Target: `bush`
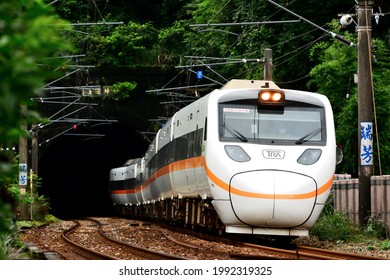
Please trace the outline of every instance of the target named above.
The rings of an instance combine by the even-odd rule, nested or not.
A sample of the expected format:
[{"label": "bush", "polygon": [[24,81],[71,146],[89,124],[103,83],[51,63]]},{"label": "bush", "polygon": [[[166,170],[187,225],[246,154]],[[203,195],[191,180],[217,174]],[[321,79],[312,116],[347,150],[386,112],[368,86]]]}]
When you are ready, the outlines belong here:
[{"label": "bush", "polygon": [[322,214],[319,219],[311,230],[310,234],[318,237],[322,241],[326,240],[329,241],[350,241],[359,231],[359,227],[355,224],[347,217],[345,213],[336,212],[330,213]]},{"label": "bush", "polygon": [[380,249],[383,250],[390,250],[390,240],[386,240],[382,242],[380,246]]},{"label": "bush", "polygon": [[0,232],[0,260],[10,260],[18,258],[22,253],[22,249],[17,247],[21,244],[18,244],[18,240],[16,237],[16,230],[15,226],[12,226],[8,232]]},{"label": "bush", "polygon": [[111,86],[111,89],[109,94],[103,95],[103,99],[110,100],[122,100],[129,97],[133,93],[137,86],[137,82],[131,82],[125,81],[127,82],[120,82],[116,83]]},{"label": "bush", "polygon": [[370,218],[366,227],[364,230],[365,233],[369,236],[379,238],[389,238],[389,233],[387,227],[387,225],[381,220]]}]

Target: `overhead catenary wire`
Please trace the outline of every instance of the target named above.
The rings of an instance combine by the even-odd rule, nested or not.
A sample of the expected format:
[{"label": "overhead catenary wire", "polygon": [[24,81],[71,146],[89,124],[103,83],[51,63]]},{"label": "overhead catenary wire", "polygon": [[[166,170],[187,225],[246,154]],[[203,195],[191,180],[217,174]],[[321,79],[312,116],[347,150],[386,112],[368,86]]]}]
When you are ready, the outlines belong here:
[{"label": "overhead catenary wire", "polygon": [[205,65],[202,61],[200,62],[204,65],[211,71],[224,80],[225,80],[226,83],[228,80],[216,71],[210,67],[211,66]]},{"label": "overhead catenary wire", "polygon": [[242,63],[255,62],[259,63],[264,61],[261,59],[239,59],[241,60],[231,61],[220,62],[210,63],[205,63],[189,65],[176,66],[175,68],[185,68],[202,67],[206,67],[220,65],[237,64]]},{"label": "overhead catenary wire", "polygon": [[331,31],[327,30],[320,26],[316,24],[297,14],[281,5],[271,0],[265,0],[276,6],[284,10],[302,20],[314,26],[320,30],[330,35],[334,38],[345,44],[350,46],[351,47],[356,47],[356,46],[353,42],[349,41],[341,36]]},{"label": "overhead catenary wire", "polygon": [[[333,37],[351,46],[355,46],[351,43],[340,36],[322,27],[317,25],[298,15],[288,10],[284,7],[277,4],[272,1],[270,1],[272,4],[276,4],[280,9],[271,16],[267,17],[264,21],[255,21],[239,23],[210,23],[211,21],[209,19],[208,23],[200,24],[194,24],[189,26],[194,27],[220,26],[238,26],[259,25],[262,23],[283,23],[291,21],[270,21],[270,18],[277,13],[283,10],[290,12],[293,15],[299,19],[291,22],[296,22],[304,21],[309,23],[316,28],[306,33],[305,34],[313,32],[318,29],[326,33],[314,41],[315,42],[323,38],[325,34],[329,34]],[[222,62],[208,63],[202,62],[204,66],[209,68],[209,70],[211,66],[230,64],[232,62]],[[275,59],[273,60],[275,61],[292,53],[296,54],[292,57],[297,57],[297,48],[295,50],[289,53]],[[243,39],[244,35],[242,34],[237,36],[238,37],[232,45],[236,44]],[[314,43],[312,42],[306,45],[299,48],[304,50],[311,46]],[[221,10],[225,8],[232,1],[227,1],[222,8],[217,14],[221,12]],[[196,65],[192,65],[192,67],[200,67],[203,65],[198,64]],[[191,68],[191,66],[180,66],[186,68]],[[291,4],[296,1],[291,1],[287,6]],[[297,36],[296,39],[304,35],[304,34]],[[285,63],[286,61],[279,63],[279,65]],[[246,71],[250,71],[250,69],[246,69]],[[239,63],[238,61],[233,63]],[[237,35],[238,34],[232,34]]]},{"label": "overhead catenary wire", "polygon": [[[265,18],[264,21],[254,21],[253,18],[250,22],[238,23],[210,23],[225,7],[232,1],[229,0],[224,3],[223,6],[207,23],[195,25],[189,25],[192,26],[202,27],[213,26],[239,26],[258,25],[261,23],[267,23],[278,22],[269,20],[277,13],[280,13],[282,10],[287,11],[294,16],[298,18],[295,22],[303,21],[309,23],[316,28],[298,36],[294,38],[298,38],[316,30],[320,30],[325,33],[313,42],[311,42],[289,53],[277,58],[274,58],[274,61],[279,60],[289,55],[294,54],[292,58],[297,56],[300,53],[305,50],[319,40],[323,39],[326,35],[330,35],[334,38],[350,46],[356,47],[353,43],[348,41],[340,36],[310,21],[280,5],[272,1],[267,1],[281,8],[272,15]],[[211,69],[211,67],[221,65],[229,64],[232,62],[223,62],[219,61],[210,63],[206,63],[204,60],[199,63],[195,65],[189,66],[181,66],[184,68],[201,67],[202,65]],[[242,40],[243,40],[244,35],[241,33],[232,45],[236,44]],[[202,57],[198,56],[193,56],[188,58],[200,59],[212,59],[206,56]],[[235,59],[225,58],[224,61],[236,61],[233,63],[239,63],[240,59]],[[290,5],[295,2],[295,0],[288,3],[286,7]],[[287,61],[283,61],[276,66],[279,66]],[[251,69],[245,69],[245,72],[251,71]],[[305,75],[304,77],[298,79],[303,79],[309,75]],[[219,58],[211,58],[214,59],[219,60]],[[282,44],[283,43],[279,43],[275,45]],[[237,36],[237,33],[233,34]],[[302,50],[298,53],[296,52]]]},{"label": "overhead catenary wire", "polygon": [[[310,47],[318,41],[322,39],[324,36],[325,35],[321,35],[321,36],[314,40],[296,49],[295,49],[289,53],[284,54],[284,55],[279,57],[275,59],[273,59],[274,62],[280,59],[293,53],[295,54],[289,58],[288,60],[284,60],[284,61],[280,63],[275,65],[275,67],[279,66],[285,63],[291,59],[292,59]],[[300,50],[299,52],[297,51]]]},{"label": "overhead catenary wire", "polygon": [[272,24],[291,23],[298,23],[301,21],[299,20],[283,20],[281,21],[272,21],[252,22],[243,22],[223,23],[216,23],[196,24],[191,24],[188,26],[193,27],[211,27],[216,26],[214,27],[227,26],[235,26],[256,25]]}]

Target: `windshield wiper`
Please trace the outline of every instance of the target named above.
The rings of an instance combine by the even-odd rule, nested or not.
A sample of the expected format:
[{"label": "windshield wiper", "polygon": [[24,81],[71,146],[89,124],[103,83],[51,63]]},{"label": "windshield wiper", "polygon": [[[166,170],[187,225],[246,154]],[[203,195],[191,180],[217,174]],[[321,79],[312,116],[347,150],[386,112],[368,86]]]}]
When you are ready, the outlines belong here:
[{"label": "windshield wiper", "polygon": [[239,132],[233,128],[229,126],[225,123],[224,122],[223,126],[228,132],[236,138],[242,141],[242,142],[246,142],[248,141],[246,137]]},{"label": "windshield wiper", "polygon": [[317,129],[305,135],[299,139],[294,143],[298,144],[301,144],[311,139],[321,132],[322,130],[322,128],[317,128]]}]

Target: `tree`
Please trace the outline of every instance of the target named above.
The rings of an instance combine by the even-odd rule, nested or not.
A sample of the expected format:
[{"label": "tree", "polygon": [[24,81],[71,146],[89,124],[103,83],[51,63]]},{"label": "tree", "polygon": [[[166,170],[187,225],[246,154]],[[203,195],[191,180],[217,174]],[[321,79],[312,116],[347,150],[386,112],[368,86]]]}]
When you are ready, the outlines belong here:
[{"label": "tree", "polygon": [[[358,165],[358,149],[357,145],[358,139],[358,124],[357,87],[352,76],[357,72],[357,50],[346,46],[336,41],[328,43],[318,43],[311,50],[311,56],[317,65],[310,72],[311,78],[309,86],[317,88],[319,92],[328,96],[334,110],[337,141],[342,145],[344,154],[343,162],[337,168],[337,172],[342,173],[351,173],[356,176]],[[389,128],[390,120],[390,111],[387,109],[390,105],[390,83],[388,79],[390,66],[389,49],[383,40],[377,39],[373,39],[373,72],[376,112],[376,119],[373,115],[373,120],[377,119],[376,124],[379,132],[375,136],[379,141],[380,152],[375,149],[375,166],[376,174],[380,174],[378,158],[380,153],[381,159],[382,174],[389,174],[390,170],[389,166],[390,162],[389,154],[390,150],[389,140],[390,140]],[[343,36],[352,39],[351,35],[343,34]]]},{"label": "tree", "polygon": [[[23,116],[20,109],[22,105],[29,106],[31,98],[40,94],[45,81],[53,77],[55,67],[59,66],[61,61],[56,59],[49,59],[60,55],[72,49],[63,36],[63,32],[70,28],[65,21],[60,20],[42,0],[20,0],[18,1],[4,1],[0,3],[0,147],[5,148],[17,143],[20,136],[27,133],[21,129],[21,123],[26,123],[37,117],[37,113],[31,109]],[[2,178],[0,185],[2,196],[0,200],[0,232],[8,230],[7,219],[12,216],[10,208],[4,200],[6,186],[12,179],[6,179],[15,175],[11,167],[11,162],[14,155],[1,151],[0,158],[0,173]]]},{"label": "tree", "polygon": [[106,26],[91,28],[90,33],[91,35],[86,38],[87,45],[87,62],[99,66],[126,66],[135,67],[139,66],[152,65],[156,64],[157,56],[155,53],[155,43],[157,40],[157,31],[150,23],[140,24],[134,22],[130,22],[126,25],[122,25],[115,27],[111,30],[107,30]]}]

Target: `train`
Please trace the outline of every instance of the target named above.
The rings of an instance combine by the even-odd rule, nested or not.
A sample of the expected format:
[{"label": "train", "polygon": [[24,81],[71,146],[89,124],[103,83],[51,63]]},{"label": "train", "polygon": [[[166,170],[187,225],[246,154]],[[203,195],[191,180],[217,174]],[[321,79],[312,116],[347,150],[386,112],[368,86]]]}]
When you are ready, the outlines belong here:
[{"label": "train", "polygon": [[219,233],[298,237],[307,236],[322,211],[330,193],[336,166],[336,141],[332,107],[327,97],[318,93],[279,88],[273,81],[232,79],[221,88],[216,89],[176,112],[157,133],[143,157],[128,160],[124,165],[110,170],[109,188],[111,200],[118,214],[150,219],[187,227],[215,230]]}]

